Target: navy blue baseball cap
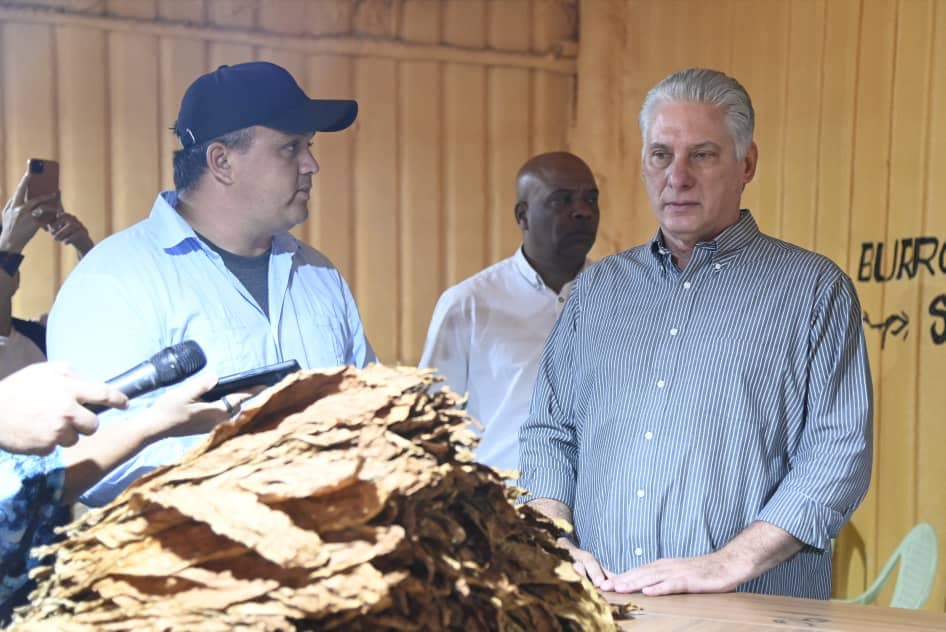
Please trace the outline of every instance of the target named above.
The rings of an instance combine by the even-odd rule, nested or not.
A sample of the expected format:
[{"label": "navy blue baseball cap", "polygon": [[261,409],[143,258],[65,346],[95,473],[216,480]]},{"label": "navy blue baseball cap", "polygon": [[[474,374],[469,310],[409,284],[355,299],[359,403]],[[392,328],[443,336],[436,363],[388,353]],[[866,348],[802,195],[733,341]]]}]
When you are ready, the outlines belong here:
[{"label": "navy blue baseball cap", "polygon": [[269,62],[250,62],[230,66],[225,65],[196,79],[188,88],[183,97],[174,130],[184,148],[203,143],[233,131],[257,125],[291,133],[328,132],[339,131],[348,127],[357,119],[358,103],[353,100],[310,99],[286,69]]}]

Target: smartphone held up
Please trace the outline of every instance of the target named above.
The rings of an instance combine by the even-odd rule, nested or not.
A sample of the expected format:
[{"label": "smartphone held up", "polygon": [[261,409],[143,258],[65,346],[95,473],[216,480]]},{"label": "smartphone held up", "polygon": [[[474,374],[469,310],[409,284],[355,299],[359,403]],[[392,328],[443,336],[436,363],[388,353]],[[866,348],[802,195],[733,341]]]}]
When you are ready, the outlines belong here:
[{"label": "smartphone held up", "polygon": [[[32,158],[27,161],[27,185],[25,197],[26,201],[59,193],[59,163],[53,160]],[[44,209],[42,216],[37,218],[43,224],[53,220],[58,213],[58,202],[50,205],[49,209]]]}]

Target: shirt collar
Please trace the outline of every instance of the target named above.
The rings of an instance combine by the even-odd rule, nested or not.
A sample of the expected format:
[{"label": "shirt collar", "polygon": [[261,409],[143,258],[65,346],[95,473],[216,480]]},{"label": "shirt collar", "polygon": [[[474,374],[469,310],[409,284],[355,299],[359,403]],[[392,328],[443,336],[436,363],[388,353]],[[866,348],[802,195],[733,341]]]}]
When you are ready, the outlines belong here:
[{"label": "shirt collar", "polygon": [[[514,263],[517,270],[526,281],[533,287],[537,289],[547,288],[541,276],[532,266],[526,258],[524,254],[522,245],[519,246],[513,256]],[[587,257],[579,273],[579,274],[593,263]],[[563,285],[563,293],[574,284],[574,279]]]},{"label": "shirt collar", "polygon": [[[175,209],[178,198],[177,192],[173,190],[160,192],[154,204],[149,219],[153,230],[157,236],[161,247],[167,250],[173,249],[189,239],[194,241],[194,245],[216,255],[197,235],[193,229],[187,222]],[[288,233],[278,233],[273,236],[272,249],[273,255],[289,252],[294,253],[301,245]]]},{"label": "shirt collar", "polygon": [[[697,243],[694,250],[703,249],[714,251],[713,260],[717,261],[737,254],[750,244],[760,233],[757,224],[748,209],[741,209],[738,222],[727,228],[714,239]],[[666,245],[662,229],[658,229],[657,233],[651,241],[650,248],[653,255],[658,258],[663,259],[670,257],[672,253]]]}]

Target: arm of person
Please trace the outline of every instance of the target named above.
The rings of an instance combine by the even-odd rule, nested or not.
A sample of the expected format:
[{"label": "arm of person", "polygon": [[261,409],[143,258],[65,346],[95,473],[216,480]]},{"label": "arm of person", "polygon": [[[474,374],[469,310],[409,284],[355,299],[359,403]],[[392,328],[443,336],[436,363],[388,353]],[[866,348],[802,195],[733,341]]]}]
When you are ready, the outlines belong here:
[{"label": "arm of person", "polygon": [[579,280],[551,333],[544,349],[535,385],[529,414],[519,432],[520,467],[522,475],[518,484],[528,490],[526,498],[530,506],[551,519],[559,519],[573,526],[571,537],[560,537],[557,543],[571,554],[576,570],[588,577],[595,586],[600,586],[610,575],[592,553],[580,547],[580,534],[575,532],[572,508],[575,500],[579,445],[574,406],[574,362],[578,347],[578,327],[581,316],[582,286]]},{"label": "arm of person", "polygon": [[600,564],[593,554],[580,548],[574,536],[574,527],[571,509],[565,504],[553,499],[545,498],[536,498],[526,504],[551,520],[568,523],[573,529],[570,535],[562,535],[557,538],[556,544],[567,551],[571,556],[575,570],[581,575],[589,578],[594,586],[600,587],[610,577],[610,573]]},{"label": "arm of person", "polygon": [[720,592],[730,590],[764,573],[807,547],[824,551],[866,495],[872,466],[872,404],[871,383],[859,303],[851,281],[843,275],[823,289],[813,308],[809,338],[809,377],[806,424],[797,447],[789,456],[790,471],[750,525],[717,552],[693,558],[660,560],[616,577],[602,588],[621,592],[642,592],[655,595],[683,592]]},{"label": "arm of person", "polygon": [[94,242],[85,226],[75,215],[63,212],[46,226],[54,240],[63,244],[73,246],[81,259],[94,247]]},{"label": "arm of person", "polygon": [[804,544],[789,533],[774,525],[757,520],[743,530],[721,549],[710,554],[688,558],[666,558],[608,578],[598,586],[603,590],[624,593],[640,592],[652,596],[681,593],[711,593],[732,591],[742,584],[762,574],[791,557],[803,548]]},{"label": "arm of person", "polygon": [[24,175],[11,198],[7,202],[2,212],[2,228],[0,228],[0,251],[18,254],[22,251],[40,228],[52,220],[59,205],[57,192],[25,201],[28,177]]},{"label": "arm of person", "polygon": [[0,337],[6,337],[10,336],[12,329],[12,298],[17,288],[17,281],[14,275],[10,275],[5,271],[0,268]]},{"label": "arm of person", "polygon": [[462,297],[458,296],[455,288],[450,288],[441,295],[434,309],[428,329],[426,340],[419,364],[420,368],[434,368],[444,377],[451,390],[459,394],[468,392],[469,363],[471,340],[471,317],[464,309]]},{"label": "arm of person", "polygon": [[[217,378],[212,372],[206,371],[163,394],[150,407],[140,411],[126,424],[112,424],[71,447],[64,449],[62,458],[65,469],[62,503],[72,503],[116,466],[124,462],[149,444],[165,438],[207,433],[230,415],[223,401],[205,403],[199,400],[200,396],[215,385]],[[250,393],[234,393],[227,396],[232,407],[248,397]]]}]

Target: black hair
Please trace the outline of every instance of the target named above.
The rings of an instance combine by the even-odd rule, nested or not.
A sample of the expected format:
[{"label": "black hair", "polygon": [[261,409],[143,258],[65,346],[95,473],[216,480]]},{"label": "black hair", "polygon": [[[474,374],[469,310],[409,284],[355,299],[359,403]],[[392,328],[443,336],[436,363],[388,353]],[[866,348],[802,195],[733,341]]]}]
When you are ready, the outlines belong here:
[{"label": "black hair", "polygon": [[243,128],[190,147],[176,150],[173,155],[173,175],[175,188],[179,192],[187,191],[197,183],[206,171],[207,165],[206,153],[209,146],[213,143],[219,143],[236,150],[245,150],[250,144],[253,137],[252,128]]}]

